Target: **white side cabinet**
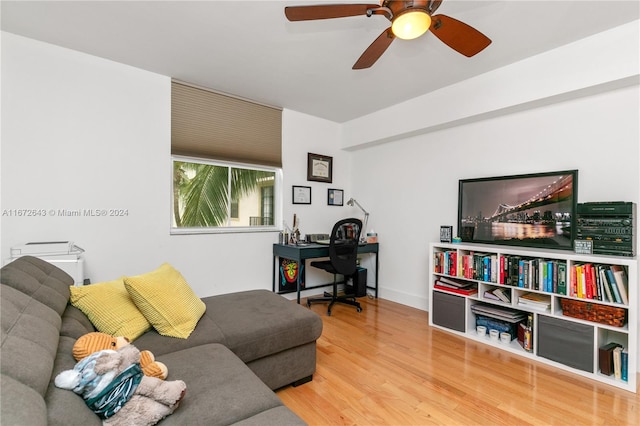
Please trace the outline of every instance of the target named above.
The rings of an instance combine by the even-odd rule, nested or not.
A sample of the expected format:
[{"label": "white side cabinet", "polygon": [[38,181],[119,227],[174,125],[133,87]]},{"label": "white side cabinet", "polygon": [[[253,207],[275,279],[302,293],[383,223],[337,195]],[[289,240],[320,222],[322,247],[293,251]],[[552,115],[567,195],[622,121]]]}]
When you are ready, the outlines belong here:
[{"label": "white side cabinet", "polygon": [[[432,243],[430,247],[429,321],[431,326],[519,355],[632,392],[637,392],[638,348],[638,275],[636,258],[594,255],[580,255],[569,251],[532,249],[496,245]],[[475,332],[478,318],[487,320],[482,310],[491,312],[494,308],[525,319],[531,314],[533,321],[533,349],[529,352],[524,350],[517,338],[505,343]],[[615,342],[624,348],[627,368],[626,381],[621,377],[601,371],[600,348]],[[627,279],[622,290],[627,295],[608,295],[612,290],[606,275],[620,270],[625,274],[617,279]],[[436,284],[440,278],[449,279],[476,290],[469,291],[444,288]],[[497,300],[495,295],[501,291],[508,301]],[[539,302],[528,302],[524,299],[533,299]]]},{"label": "white side cabinet", "polygon": [[7,263],[19,257],[28,255],[40,258],[56,266],[64,271],[74,279],[74,286],[80,286],[84,285],[85,276],[84,269],[84,260],[83,256],[84,250],[73,243],[69,241],[55,241],[51,242],[31,242],[11,247],[11,258],[5,262]]}]

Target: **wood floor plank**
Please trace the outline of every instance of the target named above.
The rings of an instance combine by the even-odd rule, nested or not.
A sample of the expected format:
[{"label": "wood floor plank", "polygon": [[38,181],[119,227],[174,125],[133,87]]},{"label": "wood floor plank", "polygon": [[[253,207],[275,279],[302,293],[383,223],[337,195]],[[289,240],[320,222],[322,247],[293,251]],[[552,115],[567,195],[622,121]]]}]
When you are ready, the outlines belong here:
[{"label": "wood floor plank", "polygon": [[312,381],[301,386],[280,388],[277,393],[284,403],[310,425],[622,425],[640,425],[640,396],[603,384],[473,341],[428,326],[428,313],[383,299],[360,298],[364,311],[358,314],[353,307],[342,305],[334,306],[331,317],[326,315],[326,304],[315,304],[310,308],[322,316],[324,329],[317,345],[317,370]]}]

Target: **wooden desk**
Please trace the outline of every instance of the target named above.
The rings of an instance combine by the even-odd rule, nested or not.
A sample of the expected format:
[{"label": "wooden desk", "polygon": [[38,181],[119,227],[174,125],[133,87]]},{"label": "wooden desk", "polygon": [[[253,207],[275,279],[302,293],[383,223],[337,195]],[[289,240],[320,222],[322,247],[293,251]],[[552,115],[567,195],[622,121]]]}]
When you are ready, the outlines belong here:
[{"label": "wooden desk", "polygon": [[[276,292],[276,277],[279,261],[279,257],[281,257],[297,261],[299,265],[304,265],[304,261],[308,259],[321,258],[329,257],[329,245],[311,244],[300,246],[292,244],[287,245],[281,244],[273,244],[273,260],[272,283],[272,291]],[[375,289],[375,297],[378,298],[379,254],[378,256],[379,243],[363,244],[358,247],[358,253],[361,254],[371,253],[375,254],[375,287],[366,286],[370,288]],[[300,273],[298,273],[296,286],[297,302],[300,303]],[[327,283],[304,288],[306,289],[325,287],[334,283]]]}]

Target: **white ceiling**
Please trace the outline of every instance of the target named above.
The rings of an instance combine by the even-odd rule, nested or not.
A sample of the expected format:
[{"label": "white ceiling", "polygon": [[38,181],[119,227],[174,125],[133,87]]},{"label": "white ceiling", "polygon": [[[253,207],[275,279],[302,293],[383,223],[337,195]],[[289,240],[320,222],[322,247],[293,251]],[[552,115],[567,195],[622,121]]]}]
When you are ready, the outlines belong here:
[{"label": "white ceiling", "polygon": [[[430,33],[411,41],[396,39],[372,68],[354,71],[352,65],[375,38],[390,25],[381,15],[288,23],[283,12],[285,5],[329,3],[376,3],[368,0],[307,1],[2,1],[1,5],[2,30],[102,57],[188,82],[271,105],[290,109],[339,122],[350,120],[608,29],[639,19],[640,4],[637,0],[525,1],[479,1],[445,0],[437,12],[463,21],[481,31],[494,42],[476,57],[467,58],[449,48]],[[595,67],[599,52],[593,52]]]}]

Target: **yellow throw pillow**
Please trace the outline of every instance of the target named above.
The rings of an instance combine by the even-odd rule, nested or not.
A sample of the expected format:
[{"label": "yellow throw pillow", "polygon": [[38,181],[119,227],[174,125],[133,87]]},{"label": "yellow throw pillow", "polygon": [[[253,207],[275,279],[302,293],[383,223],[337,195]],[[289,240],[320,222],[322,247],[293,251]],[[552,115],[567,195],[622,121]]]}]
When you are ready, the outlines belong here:
[{"label": "yellow throw pillow", "polygon": [[135,305],[125,287],[123,277],[112,281],[76,287],[70,286],[70,300],[71,304],[82,311],[99,331],[114,336],[123,336],[132,341],[151,328],[151,325]]},{"label": "yellow throw pillow", "polygon": [[187,338],[192,332],[206,309],[205,304],[195,294],[181,274],[168,263],[164,263],[157,270],[145,274],[124,278],[125,286],[135,304],[160,335],[182,338]]}]

